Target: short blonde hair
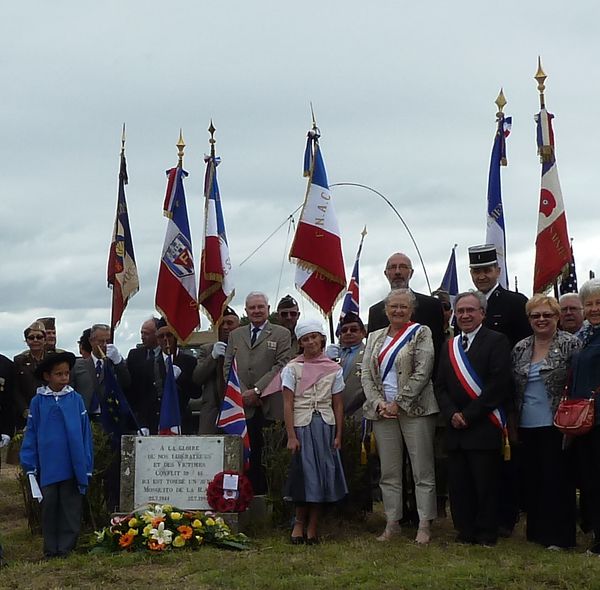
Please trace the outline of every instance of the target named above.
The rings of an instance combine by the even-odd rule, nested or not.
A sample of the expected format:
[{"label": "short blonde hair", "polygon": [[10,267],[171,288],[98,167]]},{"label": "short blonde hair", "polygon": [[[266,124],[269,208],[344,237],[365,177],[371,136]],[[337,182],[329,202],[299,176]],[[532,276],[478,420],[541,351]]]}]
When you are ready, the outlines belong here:
[{"label": "short blonde hair", "polygon": [[525,308],[526,313],[529,314],[532,309],[540,305],[546,305],[558,316],[560,313],[560,306],[556,298],[552,296],[548,296],[541,293],[537,293],[532,296],[527,302]]}]

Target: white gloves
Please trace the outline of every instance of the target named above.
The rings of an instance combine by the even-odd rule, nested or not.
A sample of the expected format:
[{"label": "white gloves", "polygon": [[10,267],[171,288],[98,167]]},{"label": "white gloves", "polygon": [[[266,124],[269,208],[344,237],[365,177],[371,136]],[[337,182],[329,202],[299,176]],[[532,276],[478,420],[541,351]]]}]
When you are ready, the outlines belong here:
[{"label": "white gloves", "polygon": [[211,353],[212,358],[216,360],[219,356],[223,357],[224,356],[226,351],[227,345],[225,342],[217,341],[213,346]]},{"label": "white gloves", "polygon": [[173,365],[173,370],[175,379],[177,380],[181,374],[182,372],[181,368],[179,366],[175,365]]},{"label": "white gloves", "polygon": [[341,348],[339,345],[335,344],[331,344],[326,347],[325,354],[329,359],[334,360],[339,359],[341,355]]},{"label": "white gloves", "polygon": [[138,433],[141,436],[149,436],[150,434],[149,428],[143,427],[138,431]]},{"label": "white gloves", "polygon": [[5,434],[1,434],[0,437],[0,448],[4,447],[5,446],[10,442],[11,438],[9,435]]},{"label": "white gloves", "polygon": [[119,364],[123,359],[123,358],[118,349],[114,344],[107,344],[106,351],[106,355],[112,362],[115,365]]}]

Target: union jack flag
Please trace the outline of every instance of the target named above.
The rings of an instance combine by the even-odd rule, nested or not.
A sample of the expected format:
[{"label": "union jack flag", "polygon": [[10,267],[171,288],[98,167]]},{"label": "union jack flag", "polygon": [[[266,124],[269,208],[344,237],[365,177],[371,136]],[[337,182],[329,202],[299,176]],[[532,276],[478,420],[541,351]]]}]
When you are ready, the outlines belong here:
[{"label": "union jack flag", "polygon": [[237,435],[242,438],[244,453],[244,469],[247,470],[250,464],[250,442],[246,422],[240,386],[237,371],[237,364],[234,356],[230,369],[224,398],[222,403],[220,416],[217,422],[217,427],[222,429],[226,434],[233,435]]},{"label": "union jack flag", "polygon": [[364,239],[366,233],[366,226],[363,230],[361,239],[351,277],[342,305],[339,321],[336,330],[336,336],[339,336],[340,332],[341,323],[343,319],[349,312],[359,316],[359,262]]}]

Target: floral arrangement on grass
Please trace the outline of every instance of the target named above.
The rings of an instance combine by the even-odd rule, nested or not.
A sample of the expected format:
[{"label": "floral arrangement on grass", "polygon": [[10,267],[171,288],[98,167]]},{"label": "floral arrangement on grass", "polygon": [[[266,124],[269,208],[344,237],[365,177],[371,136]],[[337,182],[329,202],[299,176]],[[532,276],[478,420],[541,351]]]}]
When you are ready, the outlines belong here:
[{"label": "floral arrangement on grass", "polygon": [[155,504],[135,511],[125,516],[112,517],[110,526],[94,533],[92,553],[124,551],[149,551],[153,553],[182,549],[197,549],[206,544],[225,548],[241,550],[249,548],[250,540],[243,533],[233,534],[224,520],[210,512],[197,512],[183,511],[166,504]]}]

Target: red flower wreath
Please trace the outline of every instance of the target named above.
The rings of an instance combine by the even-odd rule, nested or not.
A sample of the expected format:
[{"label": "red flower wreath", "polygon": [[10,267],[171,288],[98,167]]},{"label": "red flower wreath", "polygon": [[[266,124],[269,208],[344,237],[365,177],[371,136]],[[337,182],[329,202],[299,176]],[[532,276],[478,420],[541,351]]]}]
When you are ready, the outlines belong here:
[{"label": "red flower wreath", "polygon": [[[253,491],[252,486],[248,478],[244,475],[239,474],[235,471],[223,471],[216,474],[213,480],[208,484],[207,491],[207,501],[211,508],[217,512],[223,513],[230,512],[244,512],[248,507],[253,498]],[[234,475],[238,475],[238,494],[237,498],[225,498],[223,495],[223,480],[225,474]]]}]

